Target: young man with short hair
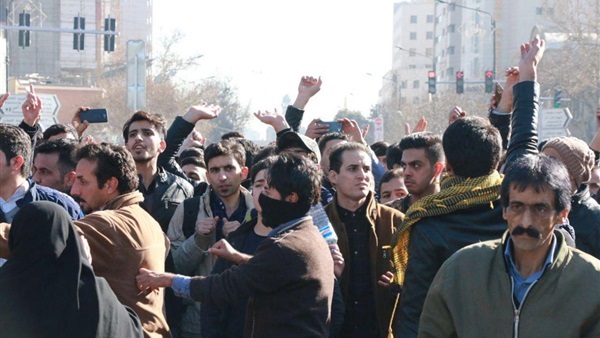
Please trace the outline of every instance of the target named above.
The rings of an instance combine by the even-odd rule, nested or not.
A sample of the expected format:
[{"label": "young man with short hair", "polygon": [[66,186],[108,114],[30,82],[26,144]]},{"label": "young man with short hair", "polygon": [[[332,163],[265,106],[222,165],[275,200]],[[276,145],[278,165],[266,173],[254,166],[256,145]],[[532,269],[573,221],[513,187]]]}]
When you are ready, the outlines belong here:
[{"label": "young man with short hair", "polygon": [[69,194],[76,177],[75,170],[76,164],[75,155],[78,145],[76,141],[70,139],[62,138],[45,141],[38,145],[35,149],[31,179],[40,185],[52,188],[67,194]]},{"label": "young man with short hair", "polygon": [[340,284],[346,306],[345,319],[340,333],[340,337],[387,337],[390,317],[392,313],[394,298],[392,290],[378,283],[379,278],[391,271],[391,253],[389,246],[395,227],[401,223],[404,214],[394,209],[377,203],[369,184],[373,178],[371,171],[371,159],[367,148],[362,143],[346,142],[337,145],[332,150],[329,160],[330,165],[329,180],[337,187],[333,201],[325,208],[330,221],[338,237],[338,244],[346,265],[340,279]]},{"label": "young man with short hair", "polygon": [[193,196],[193,188],[190,183],[158,166],[158,156],[165,148],[166,121],[162,115],[138,111],[123,125],[123,135],[127,150],[131,153],[136,164],[137,173],[140,177],[139,191],[144,195],[144,200],[141,204],[159,223],[164,232],[167,232],[169,223],[176,208],[184,200]]}]

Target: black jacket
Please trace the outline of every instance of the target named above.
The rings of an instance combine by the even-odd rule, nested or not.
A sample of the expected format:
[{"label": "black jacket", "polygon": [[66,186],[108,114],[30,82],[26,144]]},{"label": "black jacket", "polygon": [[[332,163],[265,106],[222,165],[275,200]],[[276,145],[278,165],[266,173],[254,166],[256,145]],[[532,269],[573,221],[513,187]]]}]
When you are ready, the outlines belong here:
[{"label": "black jacket", "polygon": [[[159,167],[158,172],[155,177],[155,182],[156,186],[154,192],[155,197],[150,210],[147,210],[160,225],[164,233],[166,233],[168,229],[169,223],[178,205],[184,201],[185,199],[193,197],[194,188],[186,180]],[[140,190],[145,196],[145,190],[140,183]]]},{"label": "black jacket", "polygon": [[179,165],[176,160],[176,155],[184,140],[194,129],[194,124],[186,121],[178,115],[175,119],[168,130],[165,140],[166,144],[165,150],[158,156],[158,166],[163,168],[168,172],[173,174],[183,179],[193,186],[194,190],[193,196],[199,196],[203,194],[208,187],[208,184],[204,182],[198,183],[195,181],[188,178]]},{"label": "black jacket", "polygon": [[569,222],[575,230],[575,239],[577,248],[599,259],[600,259],[600,206],[590,195],[587,185],[582,185],[576,194],[571,198],[571,210],[568,216]]}]

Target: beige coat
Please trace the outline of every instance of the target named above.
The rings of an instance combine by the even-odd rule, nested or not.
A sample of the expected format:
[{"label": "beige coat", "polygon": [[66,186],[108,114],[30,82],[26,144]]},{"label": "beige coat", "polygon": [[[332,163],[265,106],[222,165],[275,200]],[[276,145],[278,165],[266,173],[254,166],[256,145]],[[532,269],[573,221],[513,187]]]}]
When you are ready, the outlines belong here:
[{"label": "beige coat", "polygon": [[143,326],[145,337],[170,337],[170,332],[163,311],[163,289],[141,293],[136,286],[136,276],[140,268],[144,267],[156,271],[164,272],[164,263],[169,247],[169,243],[160,226],[139,204],[143,199],[141,192],[135,191],[120,196],[109,202],[103,210],[92,213],[75,223],[90,245],[93,269],[96,275],[105,278],[121,303],[132,308],[138,315]]}]

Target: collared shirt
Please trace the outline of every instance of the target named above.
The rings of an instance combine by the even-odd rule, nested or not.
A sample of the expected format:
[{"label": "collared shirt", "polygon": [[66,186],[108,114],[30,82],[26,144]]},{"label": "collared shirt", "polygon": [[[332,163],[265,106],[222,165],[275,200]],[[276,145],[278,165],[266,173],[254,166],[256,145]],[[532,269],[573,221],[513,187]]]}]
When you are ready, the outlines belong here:
[{"label": "collared shirt", "polygon": [[25,180],[15,191],[12,196],[5,200],[0,197],[0,208],[7,222],[12,222],[12,219],[17,212],[18,208],[17,202],[24,198],[30,187],[29,181]]},{"label": "collared shirt", "polygon": [[210,207],[214,217],[218,217],[219,219],[216,225],[216,241],[218,241],[223,238],[224,238],[222,230],[224,222],[223,223],[223,218],[227,218],[228,221],[238,221],[241,225],[244,221],[247,210],[247,208],[244,196],[240,191],[239,198],[239,203],[237,208],[231,215],[227,215],[226,211],[226,207],[220,198],[214,191],[213,189],[210,189]]},{"label": "collared shirt", "polygon": [[550,266],[553,262],[556,245],[556,238],[553,234],[552,243],[544,264],[542,268],[527,278],[523,278],[519,273],[514,263],[514,259],[512,251],[513,244],[509,236],[504,253],[505,260],[509,266],[509,273],[512,278],[513,286],[513,296],[517,307],[519,307],[527,291],[532,285],[535,282],[542,276],[548,266]]},{"label": "collared shirt", "polygon": [[338,205],[336,206],[341,220],[346,230],[348,243],[349,255],[346,259],[346,269],[348,269],[349,283],[347,290],[345,320],[339,336],[350,337],[379,337],[379,332],[375,309],[376,305],[375,301],[371,271],[371,256],[369,244],[372,230],[367,217],[367,201],[355,211],[350,211]]}]

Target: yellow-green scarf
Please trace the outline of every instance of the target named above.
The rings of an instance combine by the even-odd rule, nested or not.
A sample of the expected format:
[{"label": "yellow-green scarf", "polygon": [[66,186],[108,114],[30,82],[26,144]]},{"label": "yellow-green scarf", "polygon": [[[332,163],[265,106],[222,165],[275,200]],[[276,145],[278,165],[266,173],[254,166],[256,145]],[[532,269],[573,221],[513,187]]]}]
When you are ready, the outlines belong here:
[{"label": "yellow-green scarf", "polygon": [[391,245],[393,249],[393,260],[395,271],[395,282],[401,285],[403,285],[408,259],[408,248],[410,237],[410,227],[422,218],[448,214],[458,210],[462,210],[476,206],[490,204],[494,201],[498,200],[500,196],[500,187],[503,176],[496,171],[491,174],[474,178],[464,178],[456,176],[450,176],[445,178],[441,183],[441,190],[439,193],[427,196],[414,203],[406,212],[404,220],[397,228],[391,240]]}]

